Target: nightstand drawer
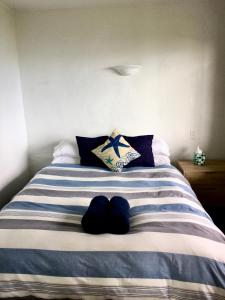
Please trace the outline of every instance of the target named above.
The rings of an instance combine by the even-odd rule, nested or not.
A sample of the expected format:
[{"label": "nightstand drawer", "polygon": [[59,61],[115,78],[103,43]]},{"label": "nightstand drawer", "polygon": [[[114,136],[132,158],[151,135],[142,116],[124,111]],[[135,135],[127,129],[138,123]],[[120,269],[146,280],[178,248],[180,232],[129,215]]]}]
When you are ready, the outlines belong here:
[{"label": "nightstand drawer", "polygon": [[196,185],[214,185],[225,186],[225,173],[221,172],[209,172],[203,173],[199,172],[195,172],[191,173],[186,173],[185,175],[191,184]]},{"label": "nightstand drawer", "polygon": [[225,206],[225,187],[219,186],[214,186],[210,185],[202,187],[198,185],[192,185],[192,187],[196,194],[199,200],[203,205],[214,206]]}]

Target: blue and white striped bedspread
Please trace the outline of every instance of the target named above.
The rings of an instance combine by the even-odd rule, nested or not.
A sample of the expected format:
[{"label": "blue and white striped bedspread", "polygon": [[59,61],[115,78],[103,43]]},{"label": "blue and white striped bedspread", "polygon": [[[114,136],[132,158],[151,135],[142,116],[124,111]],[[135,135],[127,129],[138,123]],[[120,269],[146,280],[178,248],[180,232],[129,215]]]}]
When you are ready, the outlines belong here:
[{"label": "blue and white striped bedspread", "polygon": [[[102,169],[83,167],[76,165],[55,165],[44,167],[29,183],[0,213],[0,298],[32,296],[47,299],[118,299],[207,299],[220,300],[225,299],[225,236],[214,224],[196,198],[190,186],[178,170],[171,166],[162,166],[154,168],[133,168],[117,174]],[[130,213],[131,231],[125,235],[90,235],[83,232],[80,222],[92,198],[97,195],[105,195],[109,197],[116,195],[124,196],[129,202],[131,207]]]}]

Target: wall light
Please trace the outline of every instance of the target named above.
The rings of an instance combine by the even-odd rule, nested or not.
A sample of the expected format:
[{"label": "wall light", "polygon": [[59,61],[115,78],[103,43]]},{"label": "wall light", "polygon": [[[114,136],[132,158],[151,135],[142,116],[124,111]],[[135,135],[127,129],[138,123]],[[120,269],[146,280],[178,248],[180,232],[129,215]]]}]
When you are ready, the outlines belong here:
[{"label": "wall light", "polygon": [[118,74],[122,76],[130,76],[135,74],[140,70],[141,66],[142,65],[135,65],[131,64],[133,65],[124,65],[114,66],[110,68]]}]

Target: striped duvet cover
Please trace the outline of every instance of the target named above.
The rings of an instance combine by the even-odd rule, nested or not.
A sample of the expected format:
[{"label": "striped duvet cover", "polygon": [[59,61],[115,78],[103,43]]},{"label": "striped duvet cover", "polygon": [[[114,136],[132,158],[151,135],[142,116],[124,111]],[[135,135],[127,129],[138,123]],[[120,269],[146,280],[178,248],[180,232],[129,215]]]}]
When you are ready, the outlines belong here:
[{"label": "striped duvet cover", "polygon": [[[104,169],[83,167],[76,165],[53,164],[42,169],[29,183],[0,213],[0,298],[34,296],[46,299],[131,299],[225,299],[225,236],[214,224],[200,204],[190,186],[178,170],[171,166],[162,166],[154,168],[130,168],[121,173],[113,173]],[[128,200],[131,208],[130,213],[131,231],[125,235],[104,234],[100,235],[90,235],[83,232],[80,223],[81,219],[91,200],[95,195],[105,195],[109,197],[120,195]]]}]

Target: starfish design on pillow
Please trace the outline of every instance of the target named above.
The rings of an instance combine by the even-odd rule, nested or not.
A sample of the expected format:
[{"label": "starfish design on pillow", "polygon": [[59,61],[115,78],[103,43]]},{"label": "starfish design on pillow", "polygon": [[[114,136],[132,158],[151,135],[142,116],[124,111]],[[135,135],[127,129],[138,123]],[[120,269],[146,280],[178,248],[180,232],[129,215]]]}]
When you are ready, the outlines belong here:
[{"label": "starfish design on pillow", "polygon": [[113,158],[111,158],[110,156],[105,160],[106,162],[107,163],[112,165]]},{"label": "starfish design on pillow", "polygon": [[121,143],[120,141],[121,135],[118,135],[114,138],[110,136],[109,138],[110,142],[110,143],[107,144],[107,145],[102,148],[101,152],[103,152],[109,148],[113,148],[117,156],[120,158],[119,147],[123,147],[128,148],[131,146]]},{"label": "starfish design on pillow", "polygon": [[134,148],[133,149],[130,145],[122,135],[115,129],[112,133],[111,135],[103,144],[92,150],[90,151],[94,154],[101,160],[104,162],[104,163],[111,171],[116,172],[122,172],[123,167],[133,160],[141,156],[140,155]]}]

